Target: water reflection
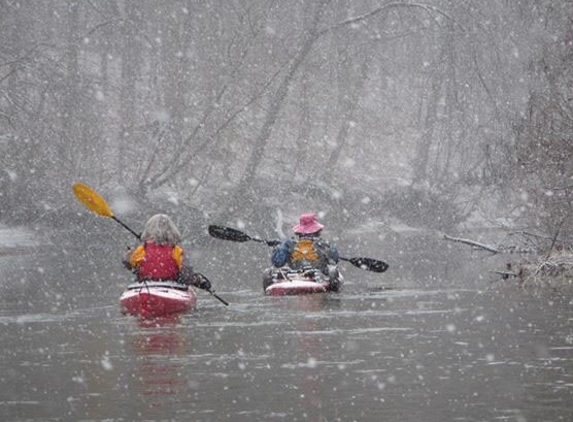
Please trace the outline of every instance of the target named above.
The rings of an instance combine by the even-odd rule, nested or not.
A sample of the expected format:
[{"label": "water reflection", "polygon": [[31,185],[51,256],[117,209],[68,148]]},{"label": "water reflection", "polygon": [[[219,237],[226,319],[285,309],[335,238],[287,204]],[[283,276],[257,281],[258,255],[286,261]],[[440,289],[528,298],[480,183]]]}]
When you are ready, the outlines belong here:
[{"label": "water reflection", "polygon": [[139,383],[138,390],[146,403],[148,408],[160,410],[164,408],[169,409],[176,405],[181,403],[183,397],[189,396],[189,387],[182,376],[183,369],[190,337],[181,325],[181,317],[176,315],[168,317],[153,319],[138,319],[138,325],[130,342],[130,349],[129,353],[136,362],[135,369],[135,375]]},{"label": "water reflection", "polygon": [[[324,346],[319,335],[297,335],[293,336],[296,342],[294,346],[298,353],[298,367],[295,371],[296,376],[293,382],[294,388],[299,391],[300,397],[298,404],[299,411],[304,419],[310,422],[322,422],[327,421],[329,403],[328,394],[322,394],[323,385],[321,381],[320,372],[316,367],[323,364]],[[293,328],[296,333],[304,333],[308,334],[322,332],[330,327],[330,320],[315,317],[340,309],[341,300],[339,295],[331,294],[313,296],[298,297],[293,310],[305,316],[297,320]]]}]

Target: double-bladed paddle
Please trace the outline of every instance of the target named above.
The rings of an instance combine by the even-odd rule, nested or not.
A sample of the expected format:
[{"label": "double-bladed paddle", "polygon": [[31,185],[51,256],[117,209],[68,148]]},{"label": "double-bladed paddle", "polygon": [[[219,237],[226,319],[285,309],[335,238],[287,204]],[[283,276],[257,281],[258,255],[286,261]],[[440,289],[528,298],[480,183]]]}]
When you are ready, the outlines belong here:
[{"label": "double-bladed paddle", "polygon": [[[110,218],[114,220],[130,232],[141,241],[141,235],[137,233],[116,217],[103,197],[90,187],[80,182],[78,182],[73,185],[73,191],[77,199],[88,209],[100,216]],[[224,304],[228,306],[229,304],[212,290],[206,290],[212,295]],[[209,280],[202,274],[196,273],[206,280]]]},{"label": "double-bladed paddle", "polygon": [[[278,240],[266,240],[249,236],[248,234],[233,228],[225,227],[214,225],[209,225],[208,230],[209,234],[213,237],[220,239],[238,242],[242,242],[253,241],[263,243],[269,246],[276,246],[282,242]],[[340,260],[346,261],[359,268],[374,272],[381,273],[388,269],[388,264],[382,261],[370,258],[361,257],[351,258],[339,257]]]}]

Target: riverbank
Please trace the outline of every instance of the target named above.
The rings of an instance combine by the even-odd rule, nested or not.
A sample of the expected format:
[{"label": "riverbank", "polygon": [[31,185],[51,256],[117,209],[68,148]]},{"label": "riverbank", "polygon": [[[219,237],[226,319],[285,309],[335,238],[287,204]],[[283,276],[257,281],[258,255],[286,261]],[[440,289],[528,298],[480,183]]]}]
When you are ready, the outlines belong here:
[{"label": "riverbank", "polygon": [[535,260],[524,260],[513,264],[515,276],[520,284],[525,287],[549,287],[561,289],[573,288],[573,250],[564,250],[553,253],[546,257],[540,257]]},{"label": "riverbank", "polygon": [[[476,240],[465,237],[457,237],[444,235],[443,240],[469,245],[475,250],[480,250],[493,254],[492,256],[501,257],[504,262],[503,267],[491,271],[501,277],[495,281],[516,282],[520,287],[540,289],[546,288],[563,291],[573,292],[573,248],[554,250],[549,253],[542,254],[535,249],[516,246],[504,246],[491,242],[490,235],[485,242],[480,239]],[[519,259],[520,255],[524,258]]]}]

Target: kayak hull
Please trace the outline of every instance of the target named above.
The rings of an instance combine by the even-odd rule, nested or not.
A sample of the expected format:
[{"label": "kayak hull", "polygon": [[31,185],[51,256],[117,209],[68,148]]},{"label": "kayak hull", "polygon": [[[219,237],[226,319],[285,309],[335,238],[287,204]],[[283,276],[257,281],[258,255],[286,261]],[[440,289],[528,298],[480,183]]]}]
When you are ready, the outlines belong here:
[{"label": "kayak hull", "polygon": [[128,286],[119,299],[122,314],[138,316],[144,318],[152,318],[187,312],[195,306],[197,301],[197,295],[192,289],[186,286],[172,282],[147,282],[132,284]]},{"label": "kayak hull", "polygon": [[317,272],[307,273],[309,272],[287,272],[283,271],[272,277],[272,283],[264,287],[265,293],[272,296],[299,295],[303,295],[321,293],[336,292],[340,291],[342,284],[342,276],[338,272],[335,280],[331,281],[321,273]]},{"label": "kayak hull", "polygon": [[301,295],[319,293],[325,293],[331,290],[328,282],[318,282],[306,280],[292,280],[286,281],[276,282],[269,286],[265,290],[266,294],[273,296],[296,295]]}]

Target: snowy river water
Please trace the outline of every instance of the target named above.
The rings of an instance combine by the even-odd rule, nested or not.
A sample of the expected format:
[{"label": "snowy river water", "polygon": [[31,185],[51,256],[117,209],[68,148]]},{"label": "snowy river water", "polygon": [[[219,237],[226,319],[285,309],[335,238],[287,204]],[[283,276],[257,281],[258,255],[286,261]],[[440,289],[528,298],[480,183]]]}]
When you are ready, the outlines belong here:
[{"label": "snowy river water", "polygon": [[204,269],[220,295],[231,303],[228,307],[201,291],[197,309],[176,319],[145,322],[119,314],[118,297],[130,277],[104,247],[93,244],[88,247],[38,251],[30,255],[0,256],[0,338],[3,346],[0,361],[0,421],[278,421],[392,421],[409,422],[478,421],[573,421],[573,305],[571,298],[555,291],[528,292],[488,279],[489,264],[471,256],[438,262],[397,252],[388,256],[391,269],[381,276],[345,265],[346,285],[340,294],[274,298],[263,296],[260,275],[268,260],[265,249],[256,245],[232,245],[195,251],[194,260],[205,263]]}]

